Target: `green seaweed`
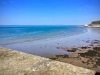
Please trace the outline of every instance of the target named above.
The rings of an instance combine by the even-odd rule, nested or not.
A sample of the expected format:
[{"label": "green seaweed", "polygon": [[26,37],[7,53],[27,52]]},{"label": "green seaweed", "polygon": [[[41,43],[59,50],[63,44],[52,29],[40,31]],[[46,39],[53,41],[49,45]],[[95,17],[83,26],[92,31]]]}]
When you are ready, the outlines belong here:
[{"label": "green seaweed", "polygon": [[74,52],[78,49],[76,48],[71,49],[73,50],[66,50],[69,52]]},{"label": "green seaweed", "polygon": [[55,57],[48,58],[54,60],[61,58],[68,58],[70,57],[66,54],[62,55],[55,55]]},{"label": "green seaweed", "polygon": [[88,47],[81,47],[82,49],[86,49]]},{"label": "green seaweed", "polygon": [[62,55],[56,55],[56,58],[68,58],[68,55],[66,54]]},{"label": "green seaweed", "polygon": [[81,55],[79,56],[86,57],[92,57],[97,56],[95,55],[99,53],[98,52],[93,50],[89,50],[88,52],[84,53],[77,53]]}]

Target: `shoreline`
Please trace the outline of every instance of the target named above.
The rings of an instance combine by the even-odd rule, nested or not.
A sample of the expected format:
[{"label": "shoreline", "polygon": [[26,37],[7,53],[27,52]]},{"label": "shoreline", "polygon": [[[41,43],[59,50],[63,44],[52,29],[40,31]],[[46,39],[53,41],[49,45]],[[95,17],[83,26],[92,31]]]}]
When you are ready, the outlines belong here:
[{"label": "shoreline", "polygon": [[[100,30],[98,29],[92,28],[94,29],[90,28],[86,28],[88,29],[88,32],[73,36],[65,37],[66,38],[53,39],[55,40],[51,39],[52,40],[48,39],[49,40],[45,39],[40,41],[31,42],[17,43],[19,44],[7,45],[3,47],[6,48],[19,51],[24,52],[35,55],[38,55],[44,57],[55,59],[55,60],[63,62],[72,64],[78,66],[91,69],[96,71],[99,72],[100,72],[100,66],[96,65],[97,62],[97,65],[99,60],[100,62],[100,60],[97,55],[93,54],[95,56],[91,57],[93,56],[88,56],[87,54],[91,55],[89,54],[92,53],[97,53],[97,51],[92,49],[97,47],[97,44],[99,48],[100,46]],[[99,40],[99,44],[98,42]],[[100,56],[100,53],[99,54]],[[87,57],[84,57],[85,56]]]},{"label": "shoreline", "polygon": [[96,33],[99,31],[95,31],[98,29],[94,29],[88,28],[88,31],[85,33],[80,34],[78,35],[66,37],[65,38],[53,39],[49,40],[51,39],[46,39],[37,41],[29,42],[20,43],[11,45],[1,46],[9,49],[11,49],[16,50],[32,54],[38,55],[43,57],[47,57],[48,58],[54,55],[63,54],[67,54],[69,53],[61,48],[58,47],[60,47],[67,48],[65,47],[70,48],[85,46],[89,46],[91,42],[91,41],[96,40],[100,40],[100,35],[99,35],[100,33]]},{"label": "shoreline", "polygon": [[[0,46],[2,46],[11,45],[18,44],[23,43],[21,44],[26,43],[34,42],[41,41],[49,41],[62,39],[69,37],[73,37],[78,35],[83,34],[88,32],[87,28],[85,31],[74,34],[74,33],[70,35],[66,35],[65,37],[65,35],[56,37],[57,36],[49,38],[44,38],[40,39],[30,40],[30,39],[18,42],[12,43],[1,44]],[[83,26],[83,28],[84,28],[84,27]]]},{"label": "shoreline", "polygon": [[[61,54],[64,54],[66,52],[61,50],[61,51],[60,50],[58,51],[58,49],[55,48],[62,43],[64,43],[64,40],[67,40],[69,38],[70,39],[71,36],[72,38],[87,33],[88,31],[85,31],[77,34],[74,34],[66,37],[64,35],[63,37],[57,37],[57,38],[48,38],[48,39],[36,40],[36,41],[26,41],[26,42],[22,42],[22,43],[14,43],[14,44],[1,45],[1,47],[8,48],[8,49],[14,49],[14,50],[18,50],[18,51],[26,52],[26,53],[35,54],[33,52],[23,51],[28,48],[26,48],[24,49],[24,47],[27,47],[30,44],[29,50],[32,50],[30,49],[32,46],[31,46],[32,45],[34,46],[34,44],[36,49],[38,48],[38,50],[40,50],[41,49],[42,50],[43,49],[44,50],[43,48],[46,48],[45,51],[48,50],[48,49],[53,48],[52,50],[54,50],[57,51],[54,53],[59,52],[57,54],[60,54],[61,53]],[[46,54],[45,52],[42,55],[40,55],[36,53],[35,55],[38,55],[43,57],[47,57],[48,58],[49,56],[51,56],[51,55],[55,55],[55,54],[48,52]],[[37,47],[38,44],[41,44],[40,48],[39,46]],[[25,45],[22,50],[22,47],[20,46]],[[50,44],[49,43],[52,43],[52,44],[48,45],[46,43]],[[59,40],[62,40],[63,42],[59,41]],[[45,42],[42,44],[42,42]],[[47,47],[47,46],[50,46],[50,47]],[[47,48],[49,48],[47,49]],[[46,55],[48,55],[46,56]],[[61,43],[60,42],[61,42]],[[54,43],[54,44],[53,43]],[[52,44],[53,44],[53,45]],[[21,50],[20,49],[21,49]],[[40,52],[40,51],[39,51]],[[41,52],[42,53],[42,52]],[[48,56],[49,55],[49,56]]]},{"label": "shoreline", "polygon": [[83,47],[73,48],[68,48],[60,47],[58,47],[63,49],[61,50],[64,50],[68,52],[71,52],[69,53],[71,54],[67,55],[68,54],[56,55],[49,58],[51,59],[63,62],[72,64],[76,66],[83,67],[89,69],[97,71],[95,72],[100,72],[100,40],[95,40],[93,41],[91,46],[83,46],[85,47],[81,46]]},{"label": "shoreline", "polygon": [[52,74],[59,75],[81,75],[79,74],[84,75],[93,75],[97,73],[98,72],[96,72],[93,70],[88,69],[80,67],[75,66],[71,64],[61,62],[52,60],[47,58],[41,57],[36,55],[28,54],[23,52],[12,50],[8,50],[10,49],[0,47],[0,75],[42,75],[40,74],[45,75],[54,75]]}]

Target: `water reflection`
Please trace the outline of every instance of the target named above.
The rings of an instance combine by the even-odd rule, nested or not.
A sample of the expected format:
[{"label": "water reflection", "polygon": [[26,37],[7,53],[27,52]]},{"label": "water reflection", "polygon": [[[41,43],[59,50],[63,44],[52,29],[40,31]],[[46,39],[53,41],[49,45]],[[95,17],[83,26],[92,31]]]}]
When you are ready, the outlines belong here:
[{"label": "water reflection", "polygon": [[91,31],[93,33],[99,33],[100,35],[100,28],[88,28],[88,31]]}]

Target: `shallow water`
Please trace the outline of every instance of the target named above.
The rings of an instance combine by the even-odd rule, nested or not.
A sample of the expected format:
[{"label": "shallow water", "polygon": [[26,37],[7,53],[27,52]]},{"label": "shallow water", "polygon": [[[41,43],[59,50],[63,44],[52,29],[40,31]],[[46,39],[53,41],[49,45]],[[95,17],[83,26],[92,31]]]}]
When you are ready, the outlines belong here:
[{"label": "shallow water", "polygon": [[86,32],[86,28],[84,28],[76,26],[0,26],[0,45],[7,45],[20,43],[33,41],[40,40],[44,39],[57,38],[65,37],[78,34],[85,32]]},{"label": "shallow water", "polygon": [[[56,54],[68,54],[68,52],[61,49],[56,48],[59,47],[77,47],[90,45],[90,42],[93,40],[100,40],[100,28],[88,28],[76,26],[43,26],[45,27],[40,26],[39,30],[37,25],[35,28],[33,25],[32,29],[28,28],[28,32],[27,29],[26,31],[27,27],[22,28],[20,27],[16,29],[16,26],[14,29],[10,27],[10,31],[7,32],[5,28],[3,29],[1,27],[0,29],[2,29],[3,31],[0,30],[0,34],[2,32],[2,35],[0,35],[1,39],[0,40],[0,45],[4,47],[12,49],[21,51],[37,55],[45,57],[49,57]],[[6,31],[4,35],[3,32],[4,30]],[[85,42],[88,40],[89,40],[89,43]],[[14,31],[11,33],[9,32]],[[17,32],[16,33],[16,34],[13,33]],[[8,35],[5,35],[6,33]],[[41,29],[41,33],[40,31]],[[8,29],[9,31],[9,28]],[[21,33],[18,33],[19,32]]]}]

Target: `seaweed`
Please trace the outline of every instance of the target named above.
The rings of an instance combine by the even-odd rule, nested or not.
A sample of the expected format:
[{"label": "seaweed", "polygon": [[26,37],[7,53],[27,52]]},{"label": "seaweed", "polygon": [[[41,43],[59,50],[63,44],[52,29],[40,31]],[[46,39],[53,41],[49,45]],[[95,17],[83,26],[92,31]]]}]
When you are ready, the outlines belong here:
[{"label": "seaweed", "polygon": [[56,60],[57,59],[52,57],[48,59]]},{"label": "seaweed", "polygon": [[88,52],[84,53],[77,53],[81,55],[79,56],[86,57],[92,57],[97,56],[95,55],[99,53],[98,52],[93,50],[91,51],[90,49]]},{"label": "seaweed", "polygon": [[96,62],[96,64],[100,66],[100,58],[98,58]]},{"label": "seaweed", "polygon": [[98,51],[100,51],[100,47],[94,47],[93,50]]},{"label": "seaweed", "polygon": [[82,61],[82,63],[87,63],[83,61]]},{"label": "seaweed", "polygon": [[69,52],[74,52],[78,49],[76,48],[72,48],[72,50],[66,50]]},{"label": "seaweed", "polygon": [[96,68],[98,66],[95,64],[94,63],[93,68]]},{"label": "seaweed", "polygon": [[58,49],[60,49],[60,47],[55,47]]},{"label": "seaweed", "polygon": [[68,58],[68,55],[66,54],[62,55],[56,55],[56,58]]},{"label": "seaweed", "polygon": [[66,54],[62,55],[55,55],[55,57],[48,58],[54,60],[55,60],[59,58],[68,58],[70,57]]},{"label": "seaweed", "polygon": [[86,49],[88,47],[81,47],[82,49]]}]

